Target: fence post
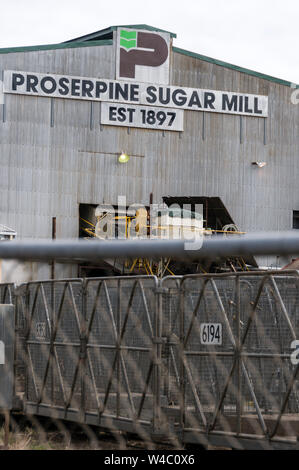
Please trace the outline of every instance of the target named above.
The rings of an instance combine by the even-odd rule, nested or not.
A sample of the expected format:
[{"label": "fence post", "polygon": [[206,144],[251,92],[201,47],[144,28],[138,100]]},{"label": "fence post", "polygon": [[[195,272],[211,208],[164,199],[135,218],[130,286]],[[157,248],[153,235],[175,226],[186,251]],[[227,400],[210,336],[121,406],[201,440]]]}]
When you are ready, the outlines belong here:
[{"label": "fence post", "polygon": [[[52,406],[54,406],[55,400],[55,384],[56,380],[54,368],[54,363],[55,359],[54,354],[54,350],[52,347],[52,335],[56,324],[56,320],[55,297],[55,288],[56,284],[54,280],[54,275],[52,278],[50,296],[51,296],[50,301],[50,310],[51,314],[50,321],[50,329],[49,334],[51,345],[50,351],[51,357],[50,366],[51,388],[51,402]],[[54,260],[53,262],[53,267],[54,265]]]},{"label": "fence post", "polygon": [[80,421],[85,423],[86,399],[86,375],[87,341],[87,295],[86,282],[83,278],[81,288],[82,286],[81,292],[82,298],[80,304],[81,308],[80,317],[79,315],[80,323],[80,345],[79,372],[81,392],[80,403]]},{"label": "fence post", "polygon": [[153,428],[153,433],[156,434],[160,433],[162,429],[161,414],[161,380],[162,352],[162,344],[163,340],[162,336],[163,300],[162,293],[163,295],[163,290],[161,280],[157,280],[156,289],[156,302],[155,306],[154,329],[153,347],[154,377],[154,385],[153,389],[154,393],[154,405]]},{"label": "fence post", "polygon": [[6,304],[0,304],[0,409],[3,413],[5,417],[4,438],[4,447],[8,448],[9,426],[9,413],[13,406],[14,380],[14,353],[15,331],[15,310],[14,305]]},{"label": "fence post", "polygon": [[237,373],[237,398],[236,402],[237,420],[237,433],[240,434],[242,430],[242,415],[243,411],[242,390],[242,368],[240,352],[241,352],[241,323],[240,325],[241,319],[240,310],[241,306],[240,299],[240,279],[238,275],[236,275],[236,281],[235,285],[236,291],[236,318],[237,322],[236,341],[236,353],[237,369],[236,367]]},{"label": "fence post", "polygon": [[180,389],[179,394],[180,423],[180,439],[183,443],[184,438],[185,420],[185,375],[184,358],[185,336],[185,326],[184,328],[185,320],[184,308],[185,298],[185,291],[184,282],[182,282],[180,288],[180,297],[179,302],[180,302],[179,325],[179,381],[180,379],[179,385]]}]

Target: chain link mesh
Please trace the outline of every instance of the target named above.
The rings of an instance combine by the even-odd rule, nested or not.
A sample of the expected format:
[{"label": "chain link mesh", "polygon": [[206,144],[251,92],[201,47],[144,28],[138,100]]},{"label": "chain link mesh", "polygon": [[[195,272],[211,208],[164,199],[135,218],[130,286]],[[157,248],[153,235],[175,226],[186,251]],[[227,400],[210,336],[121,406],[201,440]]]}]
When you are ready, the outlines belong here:
[{"label": "chain link mesh", "polygon": [[[0,303],[15,305],[14,408],[11,413],[13,429],[17,429],[21,420],[29,420],[42,436],[47,436],[47,426],[54,423],[64,442],[70,444],[76,426],[80,426],[94,446],[101,446],[101,433],[110,432],[119,447],[128,448],[128,435],[133,434],[146,449],[162,443],[179,449],[189,444],[218,445],[234,448],[297,448],[299,401],[298,365],[291,360],[299,330],[298,272],[253,272],[249,273],[207,274],[171,277],[159,280],[154,276],[128,276],[31,282],[17,286],[10,284],[0,284]],[[211,334],[213,342],[205,340]]]}]

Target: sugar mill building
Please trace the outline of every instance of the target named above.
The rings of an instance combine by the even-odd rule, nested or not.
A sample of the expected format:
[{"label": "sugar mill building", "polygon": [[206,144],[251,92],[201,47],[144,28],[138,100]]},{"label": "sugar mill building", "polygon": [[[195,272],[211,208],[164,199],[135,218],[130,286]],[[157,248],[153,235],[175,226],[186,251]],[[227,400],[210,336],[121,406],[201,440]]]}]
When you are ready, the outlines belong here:
[{"label": "sugar mill building", "polygon": [[[109,28],[59,44],[1,49],[0,58],[4,84],[0,120],[0,224],[11,227],[18,239],[47,238],[78,238],[82,230],[82,219],[92,221],[98,205],[117,205],[119,196],[125,196],[127,205],[138,203],[148,206],[150,200],[155,203],[202,204],[205,227],[220,231],[227,225],[233,225],[241,232],[284,230],[299,228],[299,128],[299,107],[291,102],[291,83],[178,48],[173,45],[176,35],[147,25],[129,25]],[[43,279],[51,277],[53,266],[46,264],[15,265],[13,279]],[[55,276],[71,277],[78,275],[78,265],[56,264]],[[258,264],[284,266],[290,259],[271,258],[258,260]],[[119,157],[123,152],[131,158],[126,164],[119,163]]]}]

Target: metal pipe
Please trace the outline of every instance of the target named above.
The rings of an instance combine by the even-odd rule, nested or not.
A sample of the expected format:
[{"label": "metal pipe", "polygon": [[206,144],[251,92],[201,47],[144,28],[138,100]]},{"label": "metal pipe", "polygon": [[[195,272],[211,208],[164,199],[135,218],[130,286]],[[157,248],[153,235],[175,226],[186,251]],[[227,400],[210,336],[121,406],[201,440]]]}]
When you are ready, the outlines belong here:
[{"label": "metal pipe", "polygon": [[[36,260],[69,259],[76,260],[87,259],[91,260],[113,258],[151,258],[170,257],[174,259],[182,259],[187,260],[214,257],[240,256],[248,254],[257,255],[293,255],[299,252],[299,235],[292,232],[278,232],[254,234],[224,238],[204,239],[201,248],[185,250],[185,244],[183,240],[114,240],[102,241],[94,240],[90,241],[82,240],[60,240],[4,241],[0,243],[0,258],[7,259]],[[190,247],[190,240],[187,245]]]}]

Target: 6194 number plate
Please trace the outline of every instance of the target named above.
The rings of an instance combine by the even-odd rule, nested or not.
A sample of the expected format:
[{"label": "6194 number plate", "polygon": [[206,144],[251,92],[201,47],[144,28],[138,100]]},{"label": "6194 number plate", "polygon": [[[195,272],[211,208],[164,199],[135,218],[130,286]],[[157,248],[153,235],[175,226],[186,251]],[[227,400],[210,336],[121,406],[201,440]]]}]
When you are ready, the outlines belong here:
[{"label": "6194 number plate", "polygon": [[202,323],[200,326],[200,340],[202,345],[222,345],[222,324],[218,323]]}]

